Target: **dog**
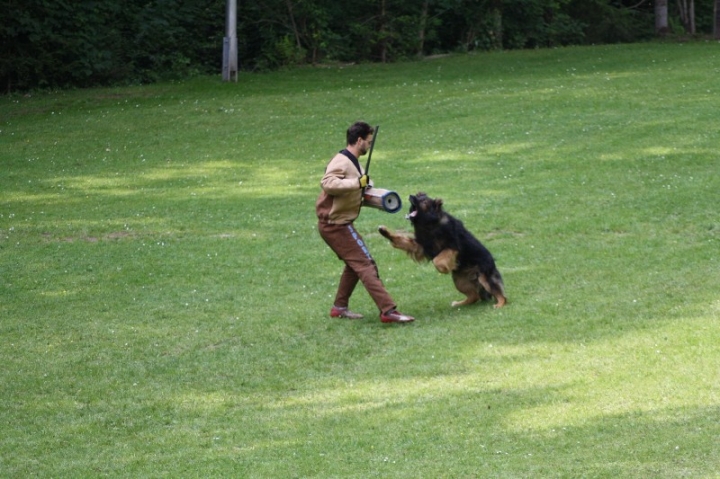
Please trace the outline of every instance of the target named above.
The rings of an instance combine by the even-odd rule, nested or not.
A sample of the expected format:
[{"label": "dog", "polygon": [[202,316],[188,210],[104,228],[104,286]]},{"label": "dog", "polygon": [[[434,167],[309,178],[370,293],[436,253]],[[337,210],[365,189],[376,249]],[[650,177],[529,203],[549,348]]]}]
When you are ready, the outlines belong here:
[{"label": "dog", "polygon": [[426,260],[432,261],[437,270],[444,274],[451,274],[456,288],[467,297],[463,300],[451,302],[453,307],[472,304],[480,300],[495,298],[495,308],[503,307],[507,302],[503,280],[490,251],[466,229],[461,221],[443,210],[443,199],[432,199],[422,192],[409,196],[410,206],[408,217],[414,228],[414,237],[401,233],[393,233],[384,226],[378,228],[380,234],[389,240],[394,247],[407,252],[410,257],[418,262]]}]

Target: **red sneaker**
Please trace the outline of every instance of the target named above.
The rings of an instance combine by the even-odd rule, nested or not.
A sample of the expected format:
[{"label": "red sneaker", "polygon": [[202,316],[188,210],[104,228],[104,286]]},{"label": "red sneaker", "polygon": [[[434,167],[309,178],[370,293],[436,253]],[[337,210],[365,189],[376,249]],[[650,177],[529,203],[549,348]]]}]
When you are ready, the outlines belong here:
[{"label": "red sneaker", "polygon": [[330,316],[334,318],[359,319],[363,319],[361,318],[365,317],[361,314],[352,312],[347,308],[341,308],[333,306],[330,312]]},{"label": "red sneaker", "polygon": [[386,323],[406,323],[414,321],[415,318],[411,316],[403,314],[394,309],[385,313],[381,313],[380,316],[381,322]]}]

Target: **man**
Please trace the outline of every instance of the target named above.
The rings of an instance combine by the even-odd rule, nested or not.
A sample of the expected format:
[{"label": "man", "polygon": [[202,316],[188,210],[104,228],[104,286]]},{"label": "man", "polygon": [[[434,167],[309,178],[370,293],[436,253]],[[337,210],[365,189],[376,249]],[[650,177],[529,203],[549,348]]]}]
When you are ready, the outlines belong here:
[{"label": "man", "polygon": [[385,288],[379,276],[378,268],[361,236],[354,228],[353,222],[359,215],[362,204],[363,192],[369,183],[369,178],[357,160],[369,151],[375,130],[366,122],[356,122],[347,129],[347,147],[334,156],[327,166],[321,182],[322,191],[316,202],[316,210],[319,232],[323,239],[345,264],[336,295],[334,304],[330,312],[331,317],[354,319],[362,319],[362,315],[349,310],[349,300],[357,284],[360,280],[380,310],[380,318],[383,323],[406,323],[414,321],[413,317],[398,312],[394,301]]}]

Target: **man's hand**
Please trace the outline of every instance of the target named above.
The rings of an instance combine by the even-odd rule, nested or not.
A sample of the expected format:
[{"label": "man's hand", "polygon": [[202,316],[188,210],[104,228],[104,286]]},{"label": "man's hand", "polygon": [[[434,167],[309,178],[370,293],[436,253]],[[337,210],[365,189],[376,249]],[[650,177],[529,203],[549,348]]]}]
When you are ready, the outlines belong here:
[{"label": "man's hand", "polygon": [[367,175],[362,175],[359,179],[360,188],[366,188],[369,182],[369,176]]}]

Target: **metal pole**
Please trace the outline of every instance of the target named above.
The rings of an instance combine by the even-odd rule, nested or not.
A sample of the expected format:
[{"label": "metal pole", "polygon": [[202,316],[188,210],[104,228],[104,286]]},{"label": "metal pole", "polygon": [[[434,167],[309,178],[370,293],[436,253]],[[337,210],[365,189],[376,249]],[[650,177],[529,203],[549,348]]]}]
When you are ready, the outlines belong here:
[{"label": "metal pole", "polygon": [[237,0],[227,0],[226,23],[226,35],[223,40],[223,62],[222,71],[223,81],[228,81],[232,80],[237,82],[238,76],[238,56],[236,31],[237,25]]}]

